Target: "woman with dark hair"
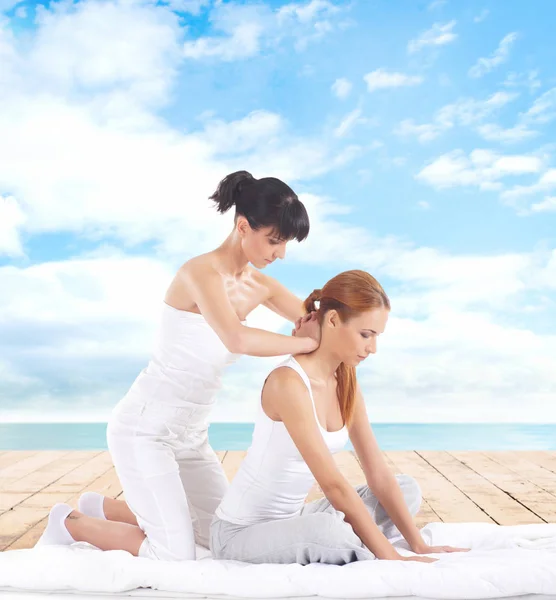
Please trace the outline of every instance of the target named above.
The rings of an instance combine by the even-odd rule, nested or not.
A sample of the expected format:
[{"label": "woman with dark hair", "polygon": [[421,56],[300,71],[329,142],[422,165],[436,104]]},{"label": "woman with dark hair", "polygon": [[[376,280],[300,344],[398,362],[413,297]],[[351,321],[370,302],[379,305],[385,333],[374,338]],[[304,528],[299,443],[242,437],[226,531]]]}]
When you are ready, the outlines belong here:
[{"label": "woman with dark hair", "polygon": [[[128,392],[115,408],[108,423],[107,434],[108,447],[125,495],[125,503],[91,492],[82,495],[76,512],[68,504],[57,504],[52,509],[46,529],[38,544],[58,544],[86,541],[102,549],[124,549],[135,555],[153,559],[180,560],[195,558],[195,542],[208,547],[210,522],[228,486],[226,475],[208,440],[208,421],[223,369],[242,354],[263,357],[312,352],[319,344],[319,328],[305,312],[303,301],[274,279],[259,271],[278,258],[284,259],[287,241],[305,239],[309,232],[309,219],[305,208],[291,188],[279,179],[270,177],[256,179],[245,170],[225,176],[211,198],[221,214],[235,206],[234,229],[217,249],[190,259],[180,267],[165,296],[157,344],[146,368],[142,370]],[[304,335],[288,336],[245,326],[246,315],[262,304],[295,324]]]},{"label": "woman with dark hair", "polygon": [[[326,563],[341,564],[373,558],[430,562],[435,559],[422,556],[402,556],[391,543],[404,538],[416,555],[464,550],[447,546],[427,547],[412,519],[420,508],[421,494],[418,483],[408,475],[394,476],[385,462],[370,426],[362,394],[356,379],[356,366],[376,351],[377,337],[385,330],[391,302],[377,280],[364,271],[354,270],[335,275],[321,290],[316,290],[305,300],[305,310],[315,311],[322,332],[319,348],[310,354],[289,357],[274,368],[265,380],[251,446],[216,513],[211,529],[211,549],[215,558],[261,563]],[[337,467],[332,455],[344,447],[349,438],[352,442],[366,478],[366,485],[352,487]],[[316,479],[326,497],[310,503],[304,502]]]}]

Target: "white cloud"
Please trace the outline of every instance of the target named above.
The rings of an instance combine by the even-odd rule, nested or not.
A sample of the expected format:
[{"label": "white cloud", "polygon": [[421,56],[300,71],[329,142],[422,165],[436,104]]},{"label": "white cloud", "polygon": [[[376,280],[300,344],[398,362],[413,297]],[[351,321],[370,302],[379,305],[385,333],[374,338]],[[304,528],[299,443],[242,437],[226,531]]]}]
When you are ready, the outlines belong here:
[{"label": "white cloud", "polygon": [[428,5],[426,9],[430,11],[435,10],[444,6],[447,4],[447,0],[432,0]]},{"label": "white cloud", "polygon": [[135,102],[156,106],[166,103],[180,62],[179,46],[182,35],[178,16],[167,8],[147,4],[88,1],[79,3],[58,3],[52,11],[37,4],[37,19],[38,27],[27,54],[20,57],[25,61],[26,84],[34,87],[26,90],[27,100],[33,92],[75,94],[86,92],[101,92],[109,87],[113,93],[120,89],[122,95],[132,95]]},{"label": "white cloud", "polygon": [[198,15],[202,10],[202,9],[210,5],[210,0],[163,0],[163,4],[167,4],[171,9],[175,11],[180,12],[190,13],[194,15]]},{"label": "white cloud", "polygon": [[503,92],[496,92],[484,100],[478,100],[471,98],[462,98],[453,103],[446,105],[437,111],[431,123],[417,124],[411,119],[403,120],[394,131],[398,136],[415,136],[422,143],[433,140],[446,131],[456,126],[475,126],[483,120],[505,106],[517,97],[515,93]]},{"label": "white cloud", "polygon": [[[504,419],[522,421],[533,420],[556,421],[556,412],[547,410],[547,399],[556,389],[553,365],[556,358],[556,336],[536,333],[497,321],[503,309],[519,310],[521,293],[532,287],[547,289],[555,283],[556,253],[520,253],[492,256],[470,255],[454,256],[426,247],[419,248],[391,237],[375,238],[362,228],[334,220],[338,206],[315,196],[303,196],[313,224],[309,240],[293,247],[287,258],[309,266],[327,265],[333,273],[349,267],[355,253],[360,265],[380,278],[388,276],[393,312],[386,332],[379,340],[379,353],[357,370],[374,421],[427,420],[496,420],[496,412],[504,409]],[[135,258],[106,253],[105,257],[76,259],[35,265],[27,268],[0,267],[0,346],[10,358],[0,369],[11,376],[0,378],[12,403],[3,403],[0,412],[3,420],[42,419],[47,406],[50,420],[103,420],[148,360],[156,334],[163,295],[176,267],[155,258]],[[245,357],[226,374],[213,420],[252,421],[264,376],[280,358],[264,359]],[[291,327],[273,313],[261,308],[248,317],[250,326],[288,333]],[[301,289],[294,291],[303,298],[311,290]]]},{"label": "white cloud", "polygon": [[501,195],[502,198],[510,202],[531,196],[540,193],[545,193],[550,191],[556,189],[556,168],[550,168],[543,172],[536,183],[529,185],[516,185],[509,189],[504,191]]},{"label": "white cloud", "polygon": [[343,137],[347,135],[358,123],[363,123],[367,120],[362,117],[362,110],[358,108],[352,111],[346,115],[339,125],[334,131],[334,135],[337,137]]},{"label": "white cloud", "polygon": [[438,137],[444,130],[444,128],[438,124],[431,123],[427,124],[416,124],[412,119],[407,119],[400,122],[400,123],[394,131],[395,134],[404,137],[415,136],[420,142],[424,143],[432,140]]},{"label": "white cloud", "polygon": [[545,124],[550,122],[556,118],[556,87],[554,87],[544,93],[534,101],[533,105],[529,109],[523,116],[524,120],[527,122],[538,124]]},{"label": "white cloud", "polygon": [[515,31],[506,35],[500,42],[498,47],[490,57],[481,57],[474,66],[469,69],[469,76],[475,78],[481,77],[488,73],[508,59],[511,46],[517,40],[518,35]]},{"label": "white cloud", "polygon": [[[379,352],[358,369],[358,378],[363,391],[368,390],[368,410],[371,421],[395,420],[397,414],[403,413],[405,421],[420,422],[555,422],[556,416],[551,399],[555,393],[556,382],[549,358],[556,356],[556,336],[533,335],[530,331],[493,322],[488,314],[472,311],[463,314],[450,308],[447,302],[424,319],[396,318],[393,313],[385,333],[378,341]],[[420,400],[426,394],[427,402]],[[393,298],[394,307],[398,298]]]},{"label": "white cloud", "polygon": [[338,14],[341,10],[339,6],[328,0],[311,0],[305,3],[290,3],[279,8],[277,12],[279,22],[284,23],[288,23],[293,20],[303,23],[311,23],[316,20],[326,17],[331,17]]},{"label": "white cloud", "polygon": [[337,15],[343,9],[328,0],[311,0],[305,3],[292,3],[285,5],[274,11],[268,6],[263,4],[251,4],[246,5],[232,2],[216,4],[209,17],[213,30],[222,34],[217,36],[207,36],[184,42],[183,55],[191,59],[216,58],[225,61],[233,61],[247,58],[258,54],[263,48],[276,46],[287,38],[293,38],[296,49],[303,50],[309,43],[317,41],[341,25],[336,20]]},{"label": "white cloud", "polygon": [[206,37],[184,42],[183,53],[186,58],[199,59],[213,57],[225,61],[232,61],[249,57],[258,53],[261,48],[263,33],[271,28],[272,14],[268,7],[261,5],[247,5],[243,6],[231,3],[219,5],[213,9],[210,20],[213,30],[222,32],[222,36]]},{"label": "white cloud", "polygon": [[[107,235],[127,247],[146,242],[154,243],[157,253],[182,257],[211,247],[230,227],[231,214],[218,219],[208,197],[224,174],[245,167],[258,177],[271,173],[295,186],[296,181],[308,179],[348,163],[362,151],[357,145],[346,146],[328,133],[305,139],[294,133],[281,115],[267,111],[254,111],[230,122],[205,113],[197,130],[183,132],[170,126],[154,112],[170,102],[180,59],[180,30],[176,16],[164,5],[93,3],[65,6],[51,14],[44,8],[35,33],[20,48],[11,32],[0,25],[0,52],[4,64],[0,72],[0,139],[15,141],[10,144],[0,144],[0,193],[17,199],[2,199],[1,253],[21,254],[21,237],[48,232],[73,232],[94,243]],[[94,25],[107,19],[110,25],[100,29]]]},{"label": "white cloud", "polygon": [[458,36],[452,31],[456,24],[455,19],[447,23],[434,23],[430,29],[422,33],[418,38],[410,40],[407,47],[408,52],[411,54],[418,52],[424,48],[429,47],[435,47],[445,45],[454,41]]},{"label": "white cloud", "polygon": [[477,100],[470,98],[463,98],[458,100],[454,103],[444,106],[437,112],[436,121],[448,128],[456,124],[467,125],[472,125],[480,121],[505,106],[516,98],[517,94],[502,91],[498,91],[489,96],[486,100]]},{"label": "white cloud", "polygon": [[24,253],[20,237],[20,229],[24,224],[26,220],[26,216],[24,212],[13,196],[8,196],[4,197],[0,195],[0,255],[17,256],[23,255]]},{"label": "white cloud", "polygon": [[7,12],[22,2],[24,0],[0,0],[0,19],[1,17],[1,13],[6,12]]},{"label": "white cloud", "polygon": [[486,140],[504,143],[517,143],[538,136],[540,132],[531,127],[547,124],[556,117],[556,88],[552,88],[534,100],[530,108],[525,112],[520,114],[517,119],[516,123],[513,127],[505,128],[501,127],[497,124],[489,123],[482,125],[477,128],[478,133]]},{"label": "white cloud", "polygon": [[421,170],[416,178],[439,189],[461,186],[475,186],[484,191],[500,190],[502,186],[501,180],[510,176],[539,173],[543,167],[542,160],[536,156],[526,155],[501,155],[488,150],[473,150],[467,157],[461,149],[442,155]]},{"label": "white cloud", "polygon": [[[72,232],[95,247],[90,253],[26,267],[0,266],[0,418],[104,419],[150,357],[162,297],[177,267],[192,254],[214,247],[231,228],[231,215],[218,217],[207,198],[220,178],[231,170],[248,167],[256,176],[274,174],[295,185],[347,162],[362,150],[322,136],[299,138],[280,114],[259,109],[227,122],[214,113],[204,115],[197,130],[184,131],[171,128],[155,111],[169,103],[181,59],[181,31],[167,5],[99,4],[92,2],[40,17],[37,38],[29,37],[23,50],[14,43],[12,32],[0,26],[0,139],[17,140],[0,146],[2,226],[7,226],[10,250],[21,248],[21,238],[42,232]],[[556,279],[556,255],[454,256],[389,236],[377,237],[339,217],[350,208],[319,196],[300,194],[311,217],[311,234],[305,243],[288,247],[288,260],[308,268],[336,271],[352,268],[354,255],[363,268],[389,280],[395,311],[378,355],[360,370],[372,417],[429,419],[431,415],[478,418],[477,406],[523,420],[537,411],[546,421],[554,417],[544,409],[555,388],[553,368],[556,355],[552,336],[495,323],[505,309],[517,312],[523,305],[521,294],[531,289],[554,290]],[[214,419],[251,420],[254,414],[263,377],[277,358],[242,360],[226,378]],[[131,48],[116,56],[122,29],[93,27],[111,14],[125,28]],[[284,321],[263,309],[250,317],[252,325],[278,331]],[[144,240],[156,244],[152,258],[126,256],[129,247]],[[491,169],[514,173],[520,165],[491,160]],[[146,66],[143,72],[127,59],[134,52]],[[50,65],[38,56],[39,48],[48,51]],[[79,58],[65,56],[74,42]],[[148,44],[133,32],[136,21]],[[518,339],[515,353],[507,350]],[[311,290],[295,290],[301,297]],[[77,41],[72,28],[82,35]]]},{"label": "white cloud", "polygon": [[352,88],[352,83],[345,78],[338,78],[332,86],[332,91],[338,98],[343,99],[347,98],[351,92]]},{"label": "white cloud", "polygon": [[475,19],[473,19],[475,23],[479,23],[483,21],[487,18],[490,13],[491,12],[487,9],[483,9],[478,15],[473,18]]},{"label": "white cloud", "polygon": [[546,197],[543,201],[536,203],[531,204],[531,212],[556,212],[556,195],[551,197]]},{"label": "white cloud", "polygon": [[376,70],[365,75],[364,78],[367,84],[369,93],[379,89],[393,88],[420,85],[423,81],[422,76],[407,75],[403,73],[388,71],[382,68]]},{"label": "white cloud", "polygon": [[504,82],[504,86],[512,88],[521,87],[526,87],[530,93],[534,93],[537,89],[541,87],[541,83],[538,76],[540,72],[536,69],[528,71],[527,73],[512,72],[508,73]]},{"label": "white cloud", "polygon": [[485,124],[478,127],[477,130],[483,139],[490,141],[495,141],[505,143],[517,143],[537,136],[538,132],[528,128],[525,124],[519,124],[510,128],[503,128],[495,124]]}]

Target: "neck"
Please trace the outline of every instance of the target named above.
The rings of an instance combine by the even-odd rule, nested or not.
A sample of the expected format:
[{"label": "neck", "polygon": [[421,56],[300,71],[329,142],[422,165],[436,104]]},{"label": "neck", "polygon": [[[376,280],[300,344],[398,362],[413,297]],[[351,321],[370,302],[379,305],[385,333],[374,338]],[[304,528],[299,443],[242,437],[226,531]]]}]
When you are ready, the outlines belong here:
[{"label": "neck", "polygon": [[248,261],[241,247],[241,239],[236,230],[234,229],[220,246],[216,248],[215,253],[219,256],[221,265],[224,267],[225,272],[233,276],[238,277],[242,275],[248,265]]},{"label": "neck", "polygon": [[337,369],[342,362],[332,350],[326,346],[321,344],[318,349],[311,353],[303,355],[302,361],[307,365],[312,378],[320,382],[325,383],[333,380]]}]

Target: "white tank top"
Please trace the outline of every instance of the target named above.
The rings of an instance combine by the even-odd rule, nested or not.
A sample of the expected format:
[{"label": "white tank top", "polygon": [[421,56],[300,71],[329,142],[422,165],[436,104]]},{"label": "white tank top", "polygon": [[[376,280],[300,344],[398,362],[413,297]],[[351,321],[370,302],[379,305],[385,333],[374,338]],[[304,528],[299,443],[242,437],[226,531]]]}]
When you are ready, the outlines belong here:
[{"label": "white tank top", "polygon": [[[290,518],[299,515],[315,479],[283,423],[269,419],[260,403],[251,445],[215,514],[220,518],[233,524],[248,525],[273,520]],[[295,357],[291,356],[272,369],[286,366],[296,370],[308,388],[316,421],[326,444],[333,454],[342,450],[348,440],[347,426],[335,432],[329,432],[319,424],[309,378]]]},{"label": "white tank top", "polygon": [[148,364],[137,377],[123,400],[151,399],[171,406],[196,405],[210,405],[214,403],[214,396],[221,386],[221,373],[224,368],[237,360],[241,356],[229,352],[224,344],[202,315],[174,308],[164,302],[162,310],[161,320],[154,349]]}]

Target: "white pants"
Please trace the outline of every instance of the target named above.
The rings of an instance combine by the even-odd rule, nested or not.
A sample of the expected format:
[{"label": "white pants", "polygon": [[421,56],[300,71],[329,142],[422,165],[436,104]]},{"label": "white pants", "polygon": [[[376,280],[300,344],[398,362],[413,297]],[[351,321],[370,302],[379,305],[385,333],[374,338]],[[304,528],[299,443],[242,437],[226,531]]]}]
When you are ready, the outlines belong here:
[{"label": "white pants", "polygon": [[125,397],[115,408],[108,423],[107,434],[108,447],[127,502],[146,537],[139,550],[139,556],[162,560],[195,560],[195,542],[208,548],[210,525],[215,511],[228,487],[228,481],[218,458],[208,443],[208,417],[211,407],[193,404],[176,407],[168,406],[156,401],[142,401]]}]

